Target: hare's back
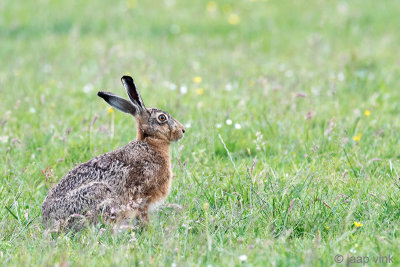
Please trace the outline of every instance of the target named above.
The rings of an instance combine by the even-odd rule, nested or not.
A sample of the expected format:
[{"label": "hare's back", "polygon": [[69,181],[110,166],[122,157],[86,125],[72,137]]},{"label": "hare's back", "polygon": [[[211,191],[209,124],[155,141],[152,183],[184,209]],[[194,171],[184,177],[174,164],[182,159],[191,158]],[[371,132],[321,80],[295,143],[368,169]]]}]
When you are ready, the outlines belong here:
[{"label": "hare's back", "polygon": [[127,176],[129,173],[129,168],[127,164],[113,153],[112,152],[100,155],[86,162],[76,166],[63,177],[58,184],[51,189],[48,195],[48,198],[56,198],[64,196],[70,192],[92,182],[101,182],[119,191],[118,188],[122,188]]}]

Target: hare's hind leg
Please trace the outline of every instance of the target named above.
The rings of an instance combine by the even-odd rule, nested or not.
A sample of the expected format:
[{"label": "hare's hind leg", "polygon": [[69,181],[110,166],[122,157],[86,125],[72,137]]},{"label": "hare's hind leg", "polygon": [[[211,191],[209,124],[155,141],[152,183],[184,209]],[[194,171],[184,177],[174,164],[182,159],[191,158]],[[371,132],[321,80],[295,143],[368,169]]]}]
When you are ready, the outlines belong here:
[{"label": "hare's hind leg", "polygon": [[65,196],[51,199],[46,199],[42,206],[43,221],[46,227],[51,227],[54,225],[60,224],[61,228],[65,228],[69,229],[69,226],[77,225],[77,227],[71,227],[74,229],[84,225],[84,218],[93,223],[97,221],[99,217],[97,211],[98,205],[107,199],[110,199],[112,195],[112,191],[107,184],[96,182],[92,182],[74,190],[66,193]]},{"label": "hare's hind leg", "polygon": [[64,227],[69,230],[79,231],[87,226],[89,222],[86,217],[80,214],[71,214],[67,219],[64,224]]},{"label": "hare's hind leg", "polygon": [[67,218],[63,224],[63,226],[65,229],[77,231],[81,230],[86,227],[91,223],[95,224],[99,222],[109,223],[113,223],[117,221],[119,215],[120,209],[118,203],[112,198],[107,198],[100,203],[95,207],[89,210],[84,215],[76,213],[71,215]]},{"label": "hare's hind leg", "polygon": [[121,224],[132,218],[133,218],[136,213],[136,212],[129,204],[125,205],[120,202],[117,197],[111,197],[106,199],[97,205],[96,211],[98,215],[98,216],[102,218],[104,222]]}]

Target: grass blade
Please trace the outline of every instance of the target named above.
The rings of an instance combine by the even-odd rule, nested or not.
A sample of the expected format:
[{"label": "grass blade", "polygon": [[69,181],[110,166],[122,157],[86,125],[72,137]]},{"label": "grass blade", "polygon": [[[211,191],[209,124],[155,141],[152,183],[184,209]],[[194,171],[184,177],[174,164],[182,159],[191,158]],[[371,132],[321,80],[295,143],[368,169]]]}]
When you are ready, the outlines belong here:
[{"label": "grass blade", "polygon": [[5,207],[10,214],[18,221],[18,217],[6,206]]}]

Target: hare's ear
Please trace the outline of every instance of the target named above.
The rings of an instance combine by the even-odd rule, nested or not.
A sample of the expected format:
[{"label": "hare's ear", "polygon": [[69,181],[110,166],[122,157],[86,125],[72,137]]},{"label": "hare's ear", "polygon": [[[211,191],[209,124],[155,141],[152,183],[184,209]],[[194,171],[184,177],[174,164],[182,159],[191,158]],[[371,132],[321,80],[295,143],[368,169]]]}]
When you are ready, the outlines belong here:
[{"label": "hare's ear", "polygon": [[123,112],[136,116],[138,112],[138,107],[137,107],[129,101],[122,98],[111,93],[107,92],[98,92],[98,96],[102,98],[109,104],[113,107]]},{"label": "hare's ear", "polygon": [[145,106],[140,94],[137,89],[135,85],[134,80],[129,76],[123,76],[121,79],[122,82],[126,90],[129,97],[133,104],[138,105],[141,109],[146,110]]}]

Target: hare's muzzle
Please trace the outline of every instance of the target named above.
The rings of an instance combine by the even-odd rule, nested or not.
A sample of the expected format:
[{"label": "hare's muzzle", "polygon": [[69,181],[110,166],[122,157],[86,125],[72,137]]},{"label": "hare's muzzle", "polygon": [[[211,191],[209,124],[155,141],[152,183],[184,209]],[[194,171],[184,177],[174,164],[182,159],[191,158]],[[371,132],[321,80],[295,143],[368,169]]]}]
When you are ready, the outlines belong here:
[{"label": "hare's muzzle", "polygon": [[172,139],[173,141],[177,141],[183,138],[184,134],[186,131],[185,127],[178,121],[174,120],[175,124],[175,126],[172,132]]}]

